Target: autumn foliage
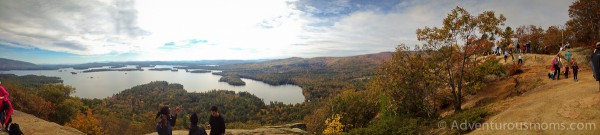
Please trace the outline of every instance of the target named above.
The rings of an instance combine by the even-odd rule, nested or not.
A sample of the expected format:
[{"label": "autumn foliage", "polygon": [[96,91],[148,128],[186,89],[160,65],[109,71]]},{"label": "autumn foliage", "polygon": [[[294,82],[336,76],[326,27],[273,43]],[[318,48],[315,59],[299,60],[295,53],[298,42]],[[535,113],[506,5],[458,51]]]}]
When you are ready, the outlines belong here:
[{"label": "autumn foliage", "polygon": [[88,109],[89,110],[86,110],[85,114],[81,113],[77,113],[74,119],[64,125],[75,128],[87,134],[92,135],[96,135],[103,134],[104,128],[103,130],[100,126],[100,121],[93,116],[92,110]]}]

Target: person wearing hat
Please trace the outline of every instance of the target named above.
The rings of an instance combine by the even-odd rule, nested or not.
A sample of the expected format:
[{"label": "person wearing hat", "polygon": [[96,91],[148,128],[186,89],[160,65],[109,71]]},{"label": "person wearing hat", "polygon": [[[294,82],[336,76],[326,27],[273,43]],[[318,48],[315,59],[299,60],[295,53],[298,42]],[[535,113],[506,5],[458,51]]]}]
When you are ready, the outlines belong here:
[{"label": "person wearing hat", "polygon": [[198,118],[196,113],[192,113],[190,117],[190,121],[191,125],[189,131],[189,135],[207,135],[207,134],[204,128],[199,126],[198,125]]}]

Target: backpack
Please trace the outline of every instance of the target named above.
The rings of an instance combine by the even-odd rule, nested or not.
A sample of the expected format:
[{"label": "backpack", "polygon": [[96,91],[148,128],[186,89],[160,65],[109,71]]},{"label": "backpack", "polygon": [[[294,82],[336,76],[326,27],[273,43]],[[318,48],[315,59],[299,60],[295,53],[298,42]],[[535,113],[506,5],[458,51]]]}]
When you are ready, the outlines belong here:
[{"label": "backpack", "polygon": [[11,124],[10,125],[8,131],[9,135],[23,135],[23,133],[20,129],[19,125],[17,123],[13,123]]}]

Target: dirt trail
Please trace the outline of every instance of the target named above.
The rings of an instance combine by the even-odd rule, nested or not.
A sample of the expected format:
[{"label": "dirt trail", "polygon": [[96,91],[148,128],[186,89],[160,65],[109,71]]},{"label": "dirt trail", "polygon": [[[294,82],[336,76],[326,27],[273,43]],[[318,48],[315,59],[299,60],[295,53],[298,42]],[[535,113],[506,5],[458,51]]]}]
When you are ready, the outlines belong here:
[{"label": "dirt trail", "polygon": [[[466,109],[483,97],[491,97],[499,100],[488,105],[488,107],[495,113],[487,119],[482,128],[479,128],[469,134],[600,134],[600,91],[598,91],[599,84],[593,78],[591,72],[582,58],[575,53],[575,58],[577,58],[581,70],[579,74],[579,81],[573,81],[572,72],[567,80],[561,73],[561,80],[552,80],[547,78],[548,68],[548,62],[554,56],[548,55],[532,55],[524,56],[526,59],[525,73],[512,77],[523,82],[530,83],[529,86],[518,86],[515,89],[516,83],[510,83],[510,79],[506,79],[493,84],[481,94],[474,96],[463,105]],[[516,89],[521,91],[522,95],[516,96],[506,96],[506,93],[510,93]],[[538,60],[531,60],[534,56]],[[506,83],[501,85],[497,83]]]}]

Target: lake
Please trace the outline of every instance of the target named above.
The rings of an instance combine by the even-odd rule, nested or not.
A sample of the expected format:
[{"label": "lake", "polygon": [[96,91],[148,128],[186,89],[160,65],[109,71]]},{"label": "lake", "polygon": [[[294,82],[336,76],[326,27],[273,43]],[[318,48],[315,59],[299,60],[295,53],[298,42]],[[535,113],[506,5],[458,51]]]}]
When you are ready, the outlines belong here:
[{"label": "lake", "polygon": [[[124,90],[138,85],[145,84],[154,81],[166,81],[170,83],[178,83],[183,85],[188,92],[204,92],[216,89],[219,90],[230,90],[238,92],[245,91],[251,93],[264,100],[267,104],[271,101],[275,101],[282,102],[286,104],[292,104],[304,102],[305,98],[302,93],[302,89],[298,86],[294,85],[286,85],[274,86],[258,81],[242,78],[246,85],[244,86],[232,86],[225,82],[218,82],[221,76],[208,73],[189,73],[184,70],[174,71],[150,71],[151,68],[141,68],[145,71],[114,71],[98,72],[80,73],[84,70],[75,70],[69,67],[68,69],[52,70],[22,70],[0,71],[1,74],[30,75],[38,75],[59,77],[63,80],[63,84],[72,86],[77,89],[73,96],[85,98],[105,98]],[[174,66],[161,65],[154,68],[169,68]],[[77,72],[77,74],[73,74],[70,72]]]}]

